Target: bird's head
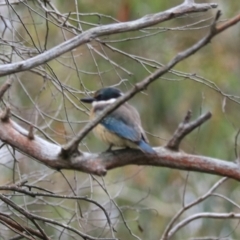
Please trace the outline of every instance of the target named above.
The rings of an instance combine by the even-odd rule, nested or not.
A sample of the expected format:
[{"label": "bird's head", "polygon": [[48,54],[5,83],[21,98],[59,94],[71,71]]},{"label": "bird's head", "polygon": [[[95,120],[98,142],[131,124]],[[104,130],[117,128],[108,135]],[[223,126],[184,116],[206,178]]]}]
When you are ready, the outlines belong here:
[{"label": "bird's head", "polygon": [[119,89],[111,87],[107,87],[99,90],[94,93],[93,97],[88,97],[80,99],[82,102],[87,103],[99,103],[97,102],[106,103],[112,103],[119,97],[123,95],[123,94]]}]

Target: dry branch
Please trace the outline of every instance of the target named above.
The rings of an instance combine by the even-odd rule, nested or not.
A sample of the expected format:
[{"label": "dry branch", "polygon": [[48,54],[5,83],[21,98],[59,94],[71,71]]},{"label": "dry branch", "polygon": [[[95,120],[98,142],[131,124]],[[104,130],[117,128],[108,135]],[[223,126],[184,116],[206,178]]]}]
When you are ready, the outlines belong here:
[{"label": "dry branch", "polygon": [[21,225],[12,219],[11,218],[11,217],[3,213],[0,213],[0,223],[4,224],[7,227],[11,229],[27,239],[33,239],[32,237],[28,236],[27,232],[28,233],[41,239],[46,239],[42,234],[34,229],[31,228],[27,226]]},{"label": "dry branch", "polygon": [[240,181],[240,170],[237,164],[230,162],[204,156],[193,155],[181,152],[172,151],[164,147],[158,147],[153,149],[157,152],[157,156],[146,156],[141,151],[133,149],[125,150],[119,150],[112,152],[105,152],[98,154],[91,154],[83,151],[81,154],[71,154],[63,158],[61,154],[61,147],[51,143],[37,136],[36,136],[31,140],[28,136],[28,131],[24,129],[16,123],[10,119],[7,121],[0,121],[0,137],[4,143],[8,144],[27,155],[32,157],[51,168],[59,170],[62,169],[70,169],[98,175],[105,175],[108,170],[132,164],[174,168],[178,169],[208,173],[217,175],[226,176]]},{"label": "dry branch", "polygon": [[[179,210],[171,220],[165,230],[161,238],[161,240],[167,240],[170,238],[169,233],[179,219],[182,214],[187,210],[197,205],[205,200],[211,196],[215,190],[229,178],[224,177],[217,182],[203,195],[196,199],[184,206],[183,207],[183,208]],[[173,233],[173,231],[171,235],[172,237]]]},{"label": "dry branch", "polygon": [[1,65],[0,68],[0,76],[4,76],[10,74],[18,72],[25,71],[38,66],[56,58],[61,55],[95,39],[99,37],[114,34],[138,30],[147,27],[187,14],[197,12],[202,12],[217,7],[217,3],[208,3],[200,4],[187,2],[163,12],[147,15],[139,19],[132,21],[121,23],[116,23],[92,28],[88,30],[81,33],[75,37],[56,46],[55,47],[36,56],[26,60],[14,63]]},{"label": "dry branch", "polygon": [[206,121],[211,117],[211,113],[209,112],[203,115],[194,121],[190,122],[189,123],[191,116],[191,111],[188,111],[182,123],[180,123],[177,129],[174,133],[173,136],[166,145],[166,148],[168,148],[172,150],[177,151],[179,150],[179,146],[182,139],[188,134],[196,128]]},{"label": "dry branch", "polygon": [[13,80],[13,78],[8,78],[6,82],[0,87],[0,100],[2,98],[5,92],[9,89],[12,84]]},{"label": "dry branch", "polygon": [[[40,192],[36,192],[31,189],[37,188],[39,187],[34,186],[30,186],[26,184],[28,182],[26,181],[21,184],[15,185],[17,184],[15,184],[0,186],[0,190],[11,191],[21,193],[27,196],[27,195],[32,197],[34,198],[38,196],[43,197],[61,198],[64,199],[81,200],[94,204],[101,209],[106,217],[108,223],[111,228],[112,226],[112,224],[107,212],[105,208],[100,204],[96,201],[87,197],[77,196],[73,196],[61,195],[47,192],[47,193]],[[25,189],[28,188],[29,188],[29,190]],[[46,189],[43,190],[46,191]],[[1,217],[1,213],[0,215]]]},{"label": "dry branch", "polygon": [[233,212],[227,213],[221,213],[207,212],[204,212],[200,213],[194,214],[189,217],[188,217],[182,221],[172,228],[170,232],[169,233],[167,240],[170,240],[172,237],[178,230],[194,220],[202,218],[222,219],[238,219],[240,218],[240,214],[238,213]]},{"label": "dry branch", "polygon": [[[42,217],[38,215],[33,214],[30,212],[19,206],[12,201],[4,195],[0,194],[0,199],[8,205],[20,213],[25,217],[30,220],[34,222],[37,220],[54,225],[62,227],[77,234],[79,236],[87,240],[116,240],[112,238],[101,238],[93,237],[78,230],[77,229],[65,224],[58,221],[53,220],[49,218]],[[45,237],[44,239],[46,239]]]}]

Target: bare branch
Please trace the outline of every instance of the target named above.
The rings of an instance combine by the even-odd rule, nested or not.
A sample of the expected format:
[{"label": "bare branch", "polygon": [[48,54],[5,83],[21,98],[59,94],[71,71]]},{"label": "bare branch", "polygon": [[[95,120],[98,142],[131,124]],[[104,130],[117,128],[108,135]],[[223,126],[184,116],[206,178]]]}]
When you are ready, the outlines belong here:
[{"label": "bare branch", "polygon": [[13,5],[22,3],[24,1],[28,1],[26,0],[11,0],[5,1],[7,0],[1,0],[0,2],[0,6],[8,5],[9,4]]},{"label": "bare branch", "polygon": [[236,24],[240,21],[240,14],[237,15],[226,22],[216,27],[216,32],[219,33]]},{"label": "bare branch", "polygon": [[209,112],[201,116],[197,119],[196,120],[189,123],[191,116],[191,111],[188,111],[187,116],[186,114],[185,118],[182,123],[180,123],[177,129],[174,133],[172,137],[167,144],[166,147],[172,150],[177,151],[179,150],[179,146],[182,139],[188,134],[196,128],[203,124],[206,121],[211,118],[211,113]]},{"label": "bare branch", "polygon": [[[18,223],[12,219],[11,218],[11,217],[3,213],[0,213],[0,220],[2,224],[4,222],[9,228],[9,226],[13,229],[21,233],[24,237],[28,237],[26,234],[26,232],[41,239],[46,239],[40,232],[27,226],[24,226]],[[30,237],[27,239],[34,239]]]},{"label": "bare branch", "polygon": [[[103,212],[106,217],[108,223],[111,228],[112,226],[112,224],[108,214],[104,207],[96,201],[93,200],[88,198],[89,197],[73,196],[61,195],[57,194],[49,193],[36,192],[27,190],[22,187],[24,187],[26,186],[24,182],[23,184],[17,185],[13,184],[9,186],[0,186],[0,190],[4,190],[17,192],[33,197],[41,196],[42,197],[47,197],[58,198],[67,199],[78,200],[82,200],[94,204],[100,208]],[[31,186],[31,188],[36,188],[36,186]],[[26,187],[30,187],[29,185]]]},{"label": "bare branch", "polygon": [[10,117],[10,114],[11,112],[9,107],[8,107],[6,108],[5,109],[5,110],[1,112],[0,113],[0,117],[1,121],[6,122],[8,122]]},{"label": "bare branch", "polygon": [[157,155],[149,156],[144,155],[141,151],[133,149],[125,150],[120,150],[112,152],[105,152],[98,154],[92,154],[84,152],[80,154],[74,153],[64,157],[63,159],[61,152],[61,147],[51,143],[37,136],[35,136],[33,140],[29,140],[28,136],[28,132],[10,119],[8,122],[0,122],[0,138],[6,143],[26,154],[36,159],[51,168],[59,170],[62,169],[70,169],[98,175],[106,175],[107,170],[131,164],[140,165],[144,165],[166,167],[192,171],[202,172],[229,177],[240,181],[240,171],[238,165],[232,162],[215,159],[210,157],[187,154],[188,153],[171,151],[164,147],[153,148],[157,153]]},{"label": "bare branch", "polygon": [[92,40],[102,36],[120,33],[125,32],[133,31],[154,25],[174,18],[189,13],[199,12],[206,11],[213,8],[217,8],[217,4],[213,3],[207,4],[182,4],[166,11],[154,14],[147,15],[137,20],[128,22],[111,24],[97,27],[87,30],[73,38],[60,44],[53,48],[36,56],[26,60],[14,63],[1,65],[0,68],[0,76],[4,76],[10,74],[18,72],[25,71],[38,66],[47,62],[69,51],[70,51],[79,46],[92,41]]},{"label": "bare branch", "polygon": [[0,99],[1,99],[6,91],[11,87],[13,80],[13,78],[8,78],[6,82],[2,85],[1,84],[0,93]]},{"label": "bare branch", "polygon": [[59,222],[54,220],[39,216],[31,213],[19,206],[6,197],[4,195],[0,194],[0,199],[7,204],[16,210],[24,216],[32,221],[33,220],[38,220],[58,226],[60,226],[66,229],[75,233],[80,236],[84,239],[93,240],[118,240],[115,238],[101,238],[93,237],[89,235],[85,234],[70,226]]},{"label": "bare branch", "polygon": [[30,125],[28,136],[29,140],[33,140],[34,138],[34,129],[32,125]]},{"label": "bare branch", "polygon": [[176,214],[171,220],[165,230],[161,238],[161,240],[168,240],[169,235],[169,232],[172,228],[175,223],[184,212],[192,207],[197,205],[198,204],[202,202],[209,197],[212,196],[214,191],[222,184],[229,178],[224,177],[214,184],[205,194],[193,201],[188,204],[179,210]]},{"label": "bare branch", "polygon": [[179,223],[173,228],[172,229],[169,234],[168,239],[170,239],[178,230],[194,220],[202,218],[206,218],[221,219],[238,219],[240,218],[240,214],[231,212],[232,213],[215,213],[206,212],[202,213],[199,213],[192,215],[189,217],[185,219]]}]

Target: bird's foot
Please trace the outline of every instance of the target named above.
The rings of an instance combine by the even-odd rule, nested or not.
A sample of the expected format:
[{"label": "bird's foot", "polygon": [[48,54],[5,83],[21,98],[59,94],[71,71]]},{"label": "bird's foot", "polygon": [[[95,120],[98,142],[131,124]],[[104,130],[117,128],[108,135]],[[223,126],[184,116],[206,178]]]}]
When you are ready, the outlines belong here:
[{"label": "bird's foot", "polygon": [[112,152],[113,151],[112,148],[113,145],[112,144],[110,145],[109,146],[106,150],[105,152]]}]

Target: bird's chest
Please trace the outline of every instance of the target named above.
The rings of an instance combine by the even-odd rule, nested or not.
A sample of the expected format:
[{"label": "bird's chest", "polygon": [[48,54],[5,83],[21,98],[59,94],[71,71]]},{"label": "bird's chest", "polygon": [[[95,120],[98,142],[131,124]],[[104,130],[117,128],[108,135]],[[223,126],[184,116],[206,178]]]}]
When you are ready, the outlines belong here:
[{"label": "bird's chest", "polygon": [[[118,136],[114,133],[105,128],[100,122],[93,130],[93,133],[100,139],[106,143],[108,144],[112,144],[116,146],[125,146],[126,144],[124,139]],[[96,116],[96,114],[91,111],[90,115],[90,119],[94,119]]]},{"label": "bird's chest", "polygon": [[[107,137],[106,135],[107,131],[103,125],[99,124],[98,124],[94,127],[93,132],[98,138],[99,138],[105,142],[109,142],[107,141]],[[93,120],[96,116],[97,118],[98,113],[100,113],[100,111],[93,111],[93,109],[91,109],[90,116],[90,120]]]}]

